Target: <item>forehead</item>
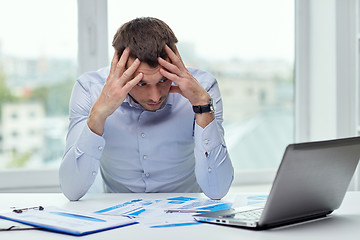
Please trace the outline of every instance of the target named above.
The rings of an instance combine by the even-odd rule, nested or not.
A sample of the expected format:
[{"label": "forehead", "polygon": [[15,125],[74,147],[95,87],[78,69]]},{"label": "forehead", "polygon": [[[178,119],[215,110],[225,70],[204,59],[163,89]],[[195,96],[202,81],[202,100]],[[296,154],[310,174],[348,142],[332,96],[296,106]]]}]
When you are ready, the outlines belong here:
[{"label": "forehead", "polygon": [[[135,76],[140,73],[143,73],[144,75],[142,81],[143,82],[149,82],[147,83],[157,82],[163,79],[164,77],[161,75],[160,70],[162,68],[160,64],[156,67],[150,67],[147,63],[141,62],[137,70],[135,71],[134,76]],[[126,66],[128,69],[135,59],[131,58],[129,58]]]}]

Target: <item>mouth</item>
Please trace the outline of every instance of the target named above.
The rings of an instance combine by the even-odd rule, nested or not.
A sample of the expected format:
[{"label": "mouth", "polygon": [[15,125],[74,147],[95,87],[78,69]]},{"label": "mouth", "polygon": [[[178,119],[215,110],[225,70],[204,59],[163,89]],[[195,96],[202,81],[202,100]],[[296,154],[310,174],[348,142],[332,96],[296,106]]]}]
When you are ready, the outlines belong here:
[{"label": "mouth", "polygon": [[157,102],[153,103],[154,102],[150,103],[148,103],[146,104],[152,108],[159,107],[160,107],[162,103],[162,101]]},{"label": "mouth", "polygon": [[157,102],[150,101],[146,103],[147,106],[149,110],[157,110],[161,108],[164,102],[164,100],[167,98],[162,98]]}]

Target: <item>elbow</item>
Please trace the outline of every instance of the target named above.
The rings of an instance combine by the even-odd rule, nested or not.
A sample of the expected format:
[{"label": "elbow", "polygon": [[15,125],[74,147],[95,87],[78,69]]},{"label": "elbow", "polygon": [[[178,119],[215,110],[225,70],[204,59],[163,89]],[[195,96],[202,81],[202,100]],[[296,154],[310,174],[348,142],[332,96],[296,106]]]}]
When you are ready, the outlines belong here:
[{"label": "elbow", "polygon": [[67,198],[71,201],[77,201],[82,197],[86,194],[79,194],[79,192],[75,191],[73,190],[75,189],[65,187],[63,184],[60,184],[60,187],[62,192],[65,196]]},{"label": "elbow", "polygon": [[212,185],[217,187],[212,187],[210,185],[208,189],[203,189],[204,194],[208,197],[213,200],[220,200],[224,197],[225,197],[229,190],[231,186],[233,179],[233,174],[230,179],[227,180],[229,181],[220,181],[216,184],[214,184]]},{"label": "elbow", "polygon": [[84,185],[84,181],[79,177],[81,174],[78,170],[77,166],[73,164],[73,161],[66,161],[64,159],[60,166],[59,171],[59,180],[60,188],[62,192],[65,196],[67,198],[71,201],[76,201],[78,200],[86,194],[87,190],[87,189]]},{"label": "elbow", "polygon": [[209,198],[212,200],[220,200],[227,194],[227,190],[224,194],[224,192],[218,192],[212,191],[214,192],[208,192],[204,191],[204,194]]},{"label": "elbow", "polygon": [[226,194],[214,193],[210,193],[204,192],[205,195],[212,200],[220,200],[227,194],[225,193]]},{"label": "elbow", "polygon": [[79,200],[82,196],[84,196],[86,192],[84,194],[81,190],[78,185],[79,184],[74,183],[74,179],[73,179],[66,175],[62,174],[61,173],[62,168],[60,168],[59,180],[61,192],[65,195],[66,199],[67,198],[71,201],[75,201]]}]

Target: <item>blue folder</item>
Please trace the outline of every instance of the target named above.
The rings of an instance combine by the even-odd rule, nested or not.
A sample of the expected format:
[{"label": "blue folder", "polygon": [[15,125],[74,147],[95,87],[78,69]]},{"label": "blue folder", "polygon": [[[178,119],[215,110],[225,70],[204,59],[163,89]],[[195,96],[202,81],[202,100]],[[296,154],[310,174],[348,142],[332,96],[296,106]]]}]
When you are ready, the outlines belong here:
[{"label": "blue folder", "polygon": [[101,214],[73,211],[51,207],[46,207],[41,210],[37,209],[28,209],[25,211],[13,211],[4,213],[0,213],[0,218],[9,220],[41,228],[42,229],[62,233],[79,236],[85,235],[130,225],[138,223],[132,219],[122,216],[112,216]]}]

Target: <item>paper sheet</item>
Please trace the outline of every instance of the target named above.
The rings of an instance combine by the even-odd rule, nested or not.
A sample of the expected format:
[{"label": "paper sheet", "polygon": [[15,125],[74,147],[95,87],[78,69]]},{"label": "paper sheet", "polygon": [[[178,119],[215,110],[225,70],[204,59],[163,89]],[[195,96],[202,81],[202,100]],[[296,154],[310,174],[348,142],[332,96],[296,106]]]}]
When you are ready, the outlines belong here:
[{"label": "paper sheet", "polygon": [[218,210],[226,209],[230,208],[232,204],[228,202],[206,199],[192,198],[179,196],[177,197],[159,200],[150,200],[136,199],[100,210],[95,212],[97,213],[113,215],[121,215],[136,218],[136,220],[144,226],[153,228],[166,227],[183,226],[187,225],[200,224],[193,219],[192,215],[197,214],[194,212],[192,213],[166,212],[170,209],[180,209],[203,210],[213,211]]}]

